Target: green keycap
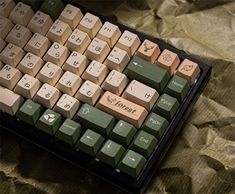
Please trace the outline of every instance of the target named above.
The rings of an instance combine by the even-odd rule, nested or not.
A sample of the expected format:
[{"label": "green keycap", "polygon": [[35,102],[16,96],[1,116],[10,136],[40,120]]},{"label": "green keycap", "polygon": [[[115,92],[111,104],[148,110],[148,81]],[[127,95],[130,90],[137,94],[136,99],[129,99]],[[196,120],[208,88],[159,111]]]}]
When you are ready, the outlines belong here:
[{"label": "green keycap", "polygon": [[97,158],[101,161],[113,167],[115,167],[119,161],[122,155],[125,151],[124,147],[111,140],[107,140],[106,142],[100,151],[97,155]]},{"label": "green keycap", "polygon": [[139,153],[145,156],[146,158],[150,156],[155,148],[157,144],[158,141],[157,140],[154,136],[144,131],[139,131],[139,133],[137,135],[130,148]]},{"label": "green keycap", "polygon": [[177,110],[180,104],[179,103],[176,98],[172,97],[167,94],[163,94],[158,100],[156,104],[154,105],[153,112],[154,112],[164,117],[170,121],[173,117]]},{"label": "green keycap", "polygon": [[53,111],[49,109],[47,109],[40,118],[37,122],[36,125],[37,128],[51,135],[54,135],[55,133],[61,125],[62,123],[62,116],[60,114]]},{"label": "green keycap", "polygon": [[81,132],[81,125],[78,123],[70,119],[66,119],[59,129],[58,129],[55,136],[59,139],[71,145],[74,145],[77,140],[80,136]]},{"label": "green keycap", "polygon": [[118,165],[118,169],[122,172],[123,172],[135,178],[137,177],[142,170],[146,162],[146,159],[141,155],[131,150],[128,150],[123,158]]},{"label": "green keycap", "polygon": [[62,1],[60,0],[45,0],[40,9],[42,12],[46,12],[45,13],[50,15],[53,20],[56,20],[59,16],[63,10],[64,9],[64,5]]},{"label": "green keycap", "polygon": [[176,75],[174,75],[172,79],[171,79],[164,92],[176,98],[180,102],[182,102],[185,97],[187,94],[190,88],[189,84],[187,80]]},{"label": "green keycap", "polygon": [[21,107],[15,116],[19,119],[31,125],[35,125],[35,124],[40,117],[43,111],[43,107],[39,104],[29,99],[21,106]]},{"label": "green keycap", "polygon": [[91,129],[107,137],[113,128],[115,123],[115,118],[112,116],[98,109],[87,104],[83,104],[82,106],[76,115],[74,119],[76,121],[82,125],[83,127]]},{"label": "green keycap", "polygon": [[99,134],[89,129],[82,135],[82,137],[81,138],[76,145],[76,149],[84,152],[89,155],[94,156],[95,156],[97,152],[100,148],[101,147],[103,142],[104,142],[104,138]]},{"label": "green keycap", "polygon": [[22,0],[22,2],[30,6],[31,6],[31,8],[35,11],[37,11],[40,7],[43,2],[43,0]]},{"label": "green keycap", "polygon": [[116,125],[112,131],[109,137],[115,141],[116,141],[124,146],[128,146],[133,138],[137,130],[134,126],[122,120],[120,120]]},{"label": "green keycap", "polygon": [[168,122],[166,119],[154,113],[151,113],[147,118],[141,128],[143,130],[155,136],[159,141],[162,136],[162,135],[166,129],[169,123]]},{"label": "green keycap", "polygon": [[162,68],[152,64],[145,60],[137,56],[134,56],[130,63],[128,65],[125,71],[124,72],[130,79],[134,79],[139,81],[155,89],[160,93],[162,93],[170,78],[170,76],[167,71]]}]

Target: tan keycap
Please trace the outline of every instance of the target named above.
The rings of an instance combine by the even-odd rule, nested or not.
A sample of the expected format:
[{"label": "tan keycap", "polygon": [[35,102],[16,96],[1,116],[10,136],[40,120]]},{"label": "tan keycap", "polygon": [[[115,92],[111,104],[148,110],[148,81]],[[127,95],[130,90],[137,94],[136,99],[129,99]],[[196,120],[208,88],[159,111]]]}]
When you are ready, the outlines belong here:
[{"label": "tan keycap", "polygon": [[64,117],[72,119],[75,114],[78,110],[78,108],[79,108],[81,104],[77,99],[66,94],[63,94],[60,98],[58,102],[56,104],[54,108],[54,112],[55,111],[59,113],[63,115],[61,116],[65,116]]},{"label": "tan keycap", "polygon": [[55,104],[59,98],[61,94],[59,90],[56,88],[46,83],[38,90],[38,91],[34,98],[34,101],[38,102],[47,108],[52,109]]},{"label": "tan keycap", "polygon": [[135,34],[126,30],[122,35],[118,41],[116,45],[116,47],[118,47],[124,50],[128,53],[128,55],[132,57],[136,51],[139,47],[141,43],[139,37]]},{"label": "tan keycap", "polygon": [[14,67],[16,67],[19,62],[20,62],[23,57],[25,53],[22,48],[19,47],[11,43],[9,43],[3,50],[0,55],[0,59],[3,63],[8,64]]},{"label": "tan keycap", "polygon": [[40,57],[42,57],[48,49],[49,48],[51,44],[47,37],[46,37],[42,35],[41,34],[35,33],[30,40],[29,40],[24,49],[26,50],[24,51],[30,52]]},{"label": "tan keycap", "polygon": [[110,51],[110,49],[107,43],[106,42],[101,40],[97,38],[94,38],[88,47],[85,53],[85,54],[90,61],[95,60],[102,63],[109,53]]},{"label": "tan keycap", "polygon": [[67,40],[71,34],[72,32],[72,30],[68,24],[60,20],[56,20],[49,30],[46,36],[47,36],[49,40],[53,42],[57,42],[63,45]]},{"label": "tan keycap", "polygon": [[80,9],[70,4],[67,4],[63,11],[62,12],[59,17],[60,20],[65,22],[65,23],[69,24],[70,27],[74,30],[76,28],[83,16],[83,15]]},{"label": "tan keycap", "polygon": [[45,34],[46,36],[46,34],[50,28],[52,26],[53,22],[49,15],[46,14],[40,11],[37,11],[34,15],[30,21],[28,25],[28,27],[32,32],[37,33],[38,33],[44,36]]},{"label": "tan keycap", "polygon": [[167,70],[170,75],[173,75],[177,68],[180,63],[180,60],[177,54],[166,49],[161,53],[161,54],[158,59],[156,63],[163,68]]},{"label": "tan keycap", "polygon": [[116,117],[117,119],[126,121],[132,124],[136,127],[139,128],[142,124],[146,117],[148,113],[145,108],[116,95],[110,92],[106,91],[105,93],[98,102],[96,106],[100,109]]},{"label": "tan keycap", "polygon": [[39,57],[31,53],[27,53],[21,61],[18,66],[18,68],[22,73],[27,74],[28,74],[35,77],[38,72],[42,67],[44,63],[42,59]]},{"label": "tan keycap", "polygon": [[15,3],[14,0],[1,0],[0,3],[0,14],[1,16],[8,17],[10,13],[14,8],[15,7]]},{"label": "tan keycap", "polygon": [[126,75],[119,72],[115,70],[112,70],[103,83],[102,86],[103,89],[111,92],[115,94],[120,95],[128,83],[128,79]]},{"label": "tan keycap", "polygon": [[28,98],[30,99],[34,97],[34,96],[41,86],[41,84],[39,80],[27,74],[25,74],[17,84],[14,90],[15,93],[17,93],[26,98]]},{"label": "tan keycap", "polygon": [[21,24],[19,25],[27,26],[27,25],[32,17],[33,17],[34,13],[30,6],[27,5],[21,2],[18,2],[14,9],[11,12],[9,17],[12,22],[16,24]]},{"label": "tan keycap", "polygon": [[92,14],[88,13],[87,12],[80,22],[79,26],[78,24],[78,29],[80,29],[82,31],[86,32],[90,37],[91,38],[93,39],[97,33],[100,29],[102,25],[102,24],[99,18],[96,16]]},{"label": "tan keycap", "polygon": [[180,65],[176,73],[178,75],[185,79],[187,79],[191,86],[193,84],[199,75],[200,73],[200,69],[197,63],[191,61],[187,59],[185,59]]},{"label": "tan keycap", "polygon": [[0,52],[5,48],[6,44],[6,43],[1,37],[0,39]]},{"label": "tan keycap", "polygon": [[146,110],[150,111],[157,100],[159,96],[159,95],[156,90],[142,83],[135,80],[133,80],[128,86],[123,95],[124,98],[133,102],[137,104],[146,108]]},{"label": "tan keycap", "polygon": [[11,30],[12,29],[14,25],[13,24],[9,19],[2,16],[0,16],[0,38],[4,39]]},{"label": "tan keycap", "polygon": [[1,69],[0,74],[0,85],[7,88],[11,90],[15,87],[16,84],[20,79],[22,75],[22,73],[17,69],[9,65],[6,65]]},{"label": "tan keycap", "polygon": [[102,93],[102,90],[100,86],[88,80],[83,83],[83,84],[80,88],[75,96],[75,98],[76,98],[81,101],[85,103],[87,103],[93,106],[97,101]]},{"label": "tan keycap", "polygon": [[16,94],[10,90],[2,87],[0,85],[0,110],[7,113],[8,114],[12,115],[12,116],[16,114],[16,113],[23,103],[24,101],[23,97],[19,96],[21,95]]},{"label": "tan keycap", "polygon": [[153,42],[146,39],[139,48],[137,52],[137,55],[144,59],[145,59],[150,62],[153,63],[155,62],[161,51],[160,50],[159,46],[155,43],[153,43]]}]

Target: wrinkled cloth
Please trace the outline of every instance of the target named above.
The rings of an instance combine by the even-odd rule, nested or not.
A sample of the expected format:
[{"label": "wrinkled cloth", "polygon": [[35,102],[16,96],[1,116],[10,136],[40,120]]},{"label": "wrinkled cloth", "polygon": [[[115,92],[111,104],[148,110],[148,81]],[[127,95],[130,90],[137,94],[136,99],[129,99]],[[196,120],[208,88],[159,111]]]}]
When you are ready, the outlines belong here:
[{"label": "wrinkled cloth", "polygon": [[[181,132],[174,142],[159,170],[155,174],[145,193],[188,193],[213,193],[230,194],[235,193],[235,0],[149,0],[105,1],[82,1],[84,5],[104,15],[115,15],[120,22],[165,41],[177,48],[212,65],[213,68],[211,78],[183,127]],[[121,193],[122,191],[74,166],[28,143],[22,141],[2,131],[0,146],[0,194],[70,194],[93,193]]]}]

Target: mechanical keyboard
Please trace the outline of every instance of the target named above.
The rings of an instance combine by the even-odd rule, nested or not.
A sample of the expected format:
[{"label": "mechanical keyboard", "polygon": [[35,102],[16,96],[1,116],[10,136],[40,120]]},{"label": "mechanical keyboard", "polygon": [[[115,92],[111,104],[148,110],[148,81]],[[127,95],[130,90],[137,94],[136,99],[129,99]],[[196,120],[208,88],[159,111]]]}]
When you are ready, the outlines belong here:
[{"label": "mechanical keyboard", "polygon": [[78,1],[44,0],[24,0],[20,1],[6,0],[0,0],[0,108],[1,130],[7,130],[28,141],[33,143],[129,192],[133,193],[143,192],[152,176],[154,171],[158,168],[194,104],[208,81],[211,70],[210,66],[155,38],[137,31],[98,14],[79,5]]}]

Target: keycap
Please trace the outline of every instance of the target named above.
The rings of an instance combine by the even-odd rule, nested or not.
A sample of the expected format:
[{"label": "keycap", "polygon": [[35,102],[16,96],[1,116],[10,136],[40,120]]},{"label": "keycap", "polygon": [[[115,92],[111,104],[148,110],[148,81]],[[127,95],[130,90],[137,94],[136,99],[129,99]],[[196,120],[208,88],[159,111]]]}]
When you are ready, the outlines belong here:
[{"label": "keycap", "polygon": [[158,93],[162,93],[170,78],[170,76],[167,72],[167,71],[157,66],[152,64],[145,60],[144,60],[137,56],[134,56],[130,63],[128,65],[124,72],[130,79],[134,79],[153,88],[157,90]]},{"label": "keycap", "polygon": [[97,157],[97,159],[113,167],[115,167],[118,163],[122,156],[125,151],[124,147],[117,143],[111,140],[107,140],[101,149],[98,153],[96,157]]},{"label": "keycap", "polygon": [[82,131],[81,126],[79,123],[75,122],[74,121],[70,119],[66,119],[61,126],[57,131],[55,135],[58,139],[72,146],[74,145],[80,136]]},{"label": "keycap", "polygon": [[131,101],[139,105],[144,107],[147,111],[150,111],[157,100],[159,96],[159,95],[156,90],[142,83],[135,80],[134,81],[133,79],[124,92],[122,96],[126,99]]},{"label": "keycap", "polygon": [[105,90],[109,91],[117,95],[120,95],[123,91],[127,85],[129,80],[128,79],[125,74],[123,74],[115,70],[112,70],[107,77],[103,83],[101,87]]},{"label": "keycap", "polygon": [[190,88],[189,84],[187,80],[176,75],[174,75],[170,81],[165,89],[165,93],[166,93],[176,98],[180,102],[182,102],[186,95],[187,95]]},{"label": "keycap", "polygon": [[44,0],[23,0],[21,1],[28,5],[35,11],[36,11],[40,8],[42,3],[43,3]]},{"label": "keycap", "polygon": [[135,34],[129,31],[125,30],[118,41],[116,45],[116,47],[117,47],[124,50],[128,53],[128,55],[132,57],[136,51],[139,47],[141,43],[139,37]]},{"label": "keycap", "polygon": [[145,108],[129,101],[125,99],[107,91],[106,91],[102,97],[101,97],[96,106],[98,108],[116,117],[117,119],[126,121],[132,124],[137,128],[139,128],[142,124],[148,113]]},{"label": "keycap", "polygon": [[60,0],[44,0],[43,4],[42,4],[40,9],[41,11],[47,13],[45,14],[49,14],[52,19],[55,20],[59,17],[60,14],[63,10],[64,9],[64,5],[62,1]]},{"label": "keycap", "polygon": [[54,135],[58,129],[61,125],[63,121],[62,120],[62,116],[58,113],[55,112],[49,109],[47,109],[40,118],[37,122],[35,126],[40,130],[50,135]]},{"label": "keycap", "polygon": [[41,84],[39,80],[27,74],[25,74],[16,85],[14,91],[15,92],[21,95],[26,98],[28,98],[30,99],[34,97],[34,96],[41,86]]},{"label": "keycap", "polygon": [[55,111],[59,113],[63,116],[67,118],[68,118],[72,119],[75,114],[78,110],[78,108],[79,108],[81,104],[77,99],[66,94],[63,94],[60,98],[56,104],[54,108]]},{"label": "keycap", "polygon": [[0,5],[0,14],[1,16],[8,17],[11,12],[14,8],[15,7],[15,3],[14,0],[1,0]]},{"label": "keycap", "polygon": [[[115,118],[109,114],[105,112],[87,104],[83,104],[76,115],[75,116],[74,120],[80,123],[84,128],[91,129],[101,134],[101,135],[108,136],[114,126],[115,122]],[[96,116],[99,115],[99,117]]]},{"label": "keycap", "polygon": [[129,148],[141,154],[147,158],[151,155],[154,150],[155,149],[158,142],[158,140],[152,135],[146,132],[141,130],[141,132],[140,130]]},{"label": "keycap", "polygon": [[6,44],[6,43],[1,37],[0,39],[0,52],[5,48]]},{"label": "keycap", "polygon": [[27,99],[23,105],[20,108],[16,115],[16,117],[20,120],[25,122],[31,125],[35,125],[37,121],[40,117],[42,114],[44,109],[43,108],[41,105],[35,102],[30,99]]},{"label": "keycap", "polygon": [[83,16],[83,15],[80,9],[70,4],[67,4],[63,11],[61,13],[59,17],[60,20],[65,22],[65,23],[69,24],[70,28],[74,30],[76,28]]},{"label": "keycap", "polygon": [[77,151],[81,151],[89,155],[94,156],[95,156],[98,151],[102,145],[103,141],[104,143],[104,138],[99,134],[89,129],[88,128],[84,134],[83,134],[81,138],[76,145],[76,149]]},{"label": "keycap", "polygon": [[177,68],[180,63],[180,60],[177,54],[173,52],[166,49],[161,53],[161,54],[156,62],[156,64],[163,68],[167,70],[170,75],[173,75]]},{"label": "keycap", "polygon": [[96,16],[92,14],[87,12],[84,16],[80,22],[78,26],[78,30],[79,29],[84,32],[86,32],[89,36],[89,37],[93,39],[98,32],[102,26],[102,24],[99,18]]},{"label": "keycap", "polygon": [[157,102],[154,106],[153,108],[153,112],[154,112],[165,118],[169,121],[172,119],[176,112],[180,104],[179,103],[176,98],[172,97],[167,94],[162,94],[164,95],[161,95]]},{"label": "keycap", "polygon": [[18,2],[14,9],[11,12],[9,17],[12,22],[16,24],[19,24],[23,26],[27,26],[27,25],[32,17],[33,17],[34,13],[31,7],[21,2]]},{"label": "keycap", "polygon": [[[0,16],[0,37],[1,39],[5,39],[5,38],[9,32],[10,32],[14,25],[12,23],[9,19],[2,16]],[[1,3],[0,5],[1,7]]]},{"label": "keycap", "polygon": [[111,132],[109,137],[118,143],[119,143],[125,147],[127,147],[129,145],[133,138],[136,133],[137,129],[132,125],[122,120],[120,120],[115,126]]},{"label": "keycap", "polygon": [[136,178],[140,173],[144,167],[145,163],[146,163],[146,159],[141,155],[131,150],[128,150],[125,154],[125,155],[118,165],[118,169],[122,172],[129,175],[130,176]]},{"label": "keycap", "polygon": [[196,80],[200,73],[200,70],[198,64],[187,59],[185,59],[180,65],[178,69],[177,70],[176,75],[177,75],[187,80],[188,80],[189,84],[192,85]]},{"label": "keycap", "polygon": [[158,115],[152,112],[147,118],[141,128],[143,130],[153,135],[159,140],[160,140],[163,134],[167,127],[168,127],[169,123],[165,118]]},{"label": "keycap", "polygon": [[0,110],[7,113],[8,114],[13,116],[14,115],[15,115],[18,110],[21,106],[24,101],[23,97],[19,96],[21,95],[16,94],[10,90],[6,88],[4,88],[0,86]]},{"label": "keycap", "polygon": [[52,108],[58,100],[59,99],[61,94],[59,90],[56,88],[46,83],[38,90],[34,98],[34,102],[35,101],[41,104],[45,107],[51,109],[53,109]]}]

